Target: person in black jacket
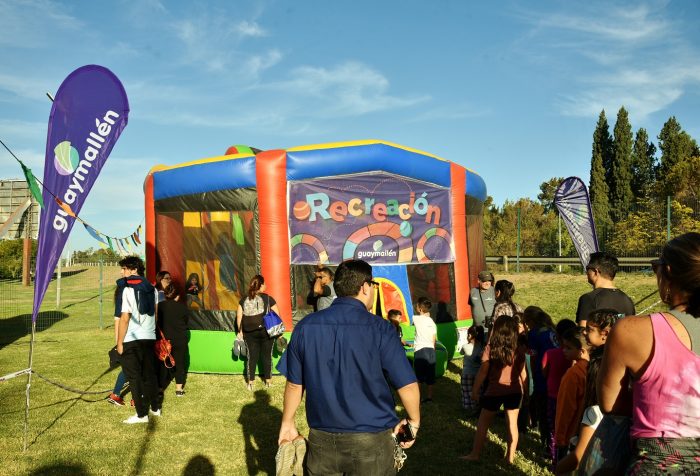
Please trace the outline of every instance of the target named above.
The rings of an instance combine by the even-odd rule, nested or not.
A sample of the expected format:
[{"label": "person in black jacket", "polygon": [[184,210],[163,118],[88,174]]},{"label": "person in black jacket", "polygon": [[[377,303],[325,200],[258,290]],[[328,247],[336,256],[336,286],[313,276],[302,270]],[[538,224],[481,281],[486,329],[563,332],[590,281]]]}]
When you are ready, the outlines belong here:
[{"label": "person in black jacket", "polygon": [[162,365],[162,375],[161,388],[165,388],[174,376],[176,384],[176,396],[180,397],[185,395],[184,386],[186,381],[188,357],[188,314],[187,307],[178,301],[179,294],[176,287],[171,283],[166,286],[163,290],[165,300],[158,304],[158,326],[166,338],[171,341],[172,347],[171,354],[175,362],[175,366],[169,369]]}]

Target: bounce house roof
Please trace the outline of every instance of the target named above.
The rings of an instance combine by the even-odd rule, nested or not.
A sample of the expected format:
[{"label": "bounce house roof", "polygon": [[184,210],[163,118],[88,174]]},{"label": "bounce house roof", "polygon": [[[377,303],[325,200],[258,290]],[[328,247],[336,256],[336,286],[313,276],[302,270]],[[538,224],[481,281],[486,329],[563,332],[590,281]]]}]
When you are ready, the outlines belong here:
[{"label": "bounce house roof", "polygon": [[[473,171],[458,164],[428,153],[393,143],[375,140],[307,145],[286,149],[286,160],[287,180],[292,181],[321,177],[383,171],[417,179],[447,187],[451,184],[451,167],[460,167],[466,170],[466,194],[481,201],[486,200],[486,187],[482,178]],[[155,200],[191,194],[256,186],[256,158],[254,154],[246,152],[191,161],[171,166],[156,166],[152,168]]]}]

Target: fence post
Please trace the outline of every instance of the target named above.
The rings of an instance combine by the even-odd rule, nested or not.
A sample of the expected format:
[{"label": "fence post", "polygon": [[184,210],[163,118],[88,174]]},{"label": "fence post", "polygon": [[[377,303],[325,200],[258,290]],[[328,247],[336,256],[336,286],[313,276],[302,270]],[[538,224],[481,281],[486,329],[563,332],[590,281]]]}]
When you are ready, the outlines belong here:
[{"label": "fence post", "polygon": [[517,212],[517,232],[516,255],[516,273],[519,273],[520,269],[520,251],[521,229],[521,207],[518,207]]},{"label": "fence post", "polygon": [[671,241],[671,196],[667,196],[667,241]]},{"label": "fence post", "polygon": [[60,310],[61,302],[61,270],[62,258],[59,257],[57,264],[57,270],[56,293],[56,308]]},{"label": "fence post", "polygon": [[508,269],[509,265],[508,261],[508,257],[509,256],[505,255],[503,257],[504,268],[504,272],[507,273],[508,273]]},{"label": "fence post", "polygon": [[[557,211],[558,223],[558,255],[560,259],[562,255],[562,251],[561,230],[561,217],[559,213]],[[562,267],[561,263],[558,267],[559,274],[560,273],[562,272]]]},{"label": "fence post", "polygon": [[103,330],[103,259],[101,255],[98,262],[99,272],[99,296],[98,300],[99,304],[99,326],[100,330]]}]

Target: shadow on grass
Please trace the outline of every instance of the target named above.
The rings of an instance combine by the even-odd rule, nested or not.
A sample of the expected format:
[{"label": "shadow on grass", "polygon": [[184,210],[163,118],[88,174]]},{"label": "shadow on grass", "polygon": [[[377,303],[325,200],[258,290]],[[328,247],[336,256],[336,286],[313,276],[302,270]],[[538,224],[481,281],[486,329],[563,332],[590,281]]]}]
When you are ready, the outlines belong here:
[{"label": "shadow on grass", "polygon": [[[8,319],[0,319],[0,350],[7,346],[31,333],[31,314],[21,314]],[[41,332],[70,316],[62,311],[44,311],[37,314],[36,329],[37,332]]]},{"label": "shadow on grass", "polygon": [[206,457],[200,454],[198,454],[191,458],[183,471],[182,476],[215,476],[215,467],[211,461]]},{"label": "shadow on grass", "polygon": [[154,433],[156,426],[155,419],[156,421],[157,417],[153,418],[149,418],[146,431],[146,433],[144,436],[143,441],[139,448],[139,452],[130,475],[135,476],[142,474],[145,457],[148,452],[149,443],[151,442],[153,433]]},{"label": "shadow on grass", "polygon": [[254,393],[255,401],[242,407],[238,422],[241,426],[245,442],[246,463],[249,474],[275,474],[275,456],[277,448],[277,441],[279,426],[282,415],[280,410],[271,405],[270,395],[265,390],[258,390]]},{"label": "shadow on grass", "polygon": [[82,476],[88,476],[91,474],[84,465],[70,462],[59,462],[38,468],[30,472],[30,476],[54,476],[59,475]]},{"label": "shadow on grass", "polygon": [[[37,406],[32,406],[31,409],[36,410],[50,407],[66,403],[81,399],[78,397],[76,398],[72,398],[66,399],[43,405]],[[25,408],[23,407],[19,409],[6,412],[0,412],[0,416],[8,415],[13,414],[17,414],[21,413],[24,414]]]},{"label": "shadow on grass", "polygon": [[[56,418],[37,434],[35,438],[29,443],[28,447],[33,446],[39,439],[43,435],[47,432],[64,416],[74,407],[77,402],[83,400],[83,395],[70,400],[73,402],[59,415]],[[90,391],[90,389],[108,373],[113,369],[108,368],[93,381],[84,391]],[[30,405],[30,411],[32,408]]]},{"label": "shadow on grass", "polygon": [[[64,306],[62,307],[65,309],[69,308],[73,306],[85,303],[93,300],[99,297],[100,297],[100,293],[95,294],[95,295],[85,299],[84,300],[71,303]],[[106,294],[108,292],[103,292],[102,295]]]}]

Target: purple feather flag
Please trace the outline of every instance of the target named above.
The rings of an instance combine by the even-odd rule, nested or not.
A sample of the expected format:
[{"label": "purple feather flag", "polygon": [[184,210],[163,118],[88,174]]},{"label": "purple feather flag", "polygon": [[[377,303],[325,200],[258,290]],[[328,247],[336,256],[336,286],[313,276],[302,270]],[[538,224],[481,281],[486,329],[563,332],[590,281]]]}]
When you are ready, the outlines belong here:
[{"label": "purple feather flag", "polygon": [[75,221],[55,200],[54,196],[67,205],[74,214],[78,214],[119,136],[127,124],[129,109],[127,96],[119,79],[110,71],[102,66],[88,65],[75,70],[63,81],[56,94],[49,119],[43,183],[44,187],[43,198],[46,205],[41,211],[36,267],[36,275],[32,321],[35,322],[53,272]]},{"label": "purple feather flag", "polygon": [[560,184],[555,194],[554,202],[566,226],[579,255],[582,266],[586,267],[590,259],[590,254],[599,250],[593,215],[587,188],[581,179],[577,177],[569,177]]}]

